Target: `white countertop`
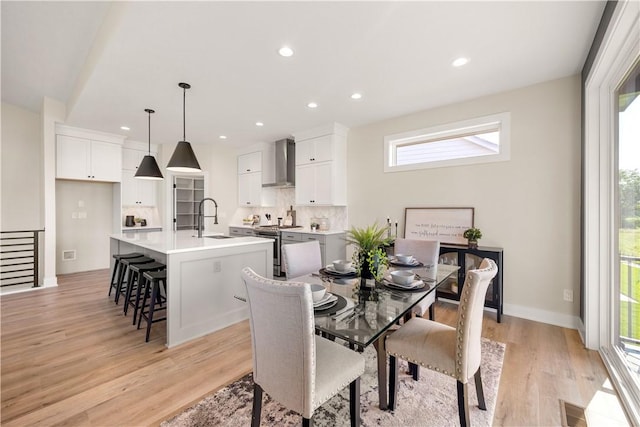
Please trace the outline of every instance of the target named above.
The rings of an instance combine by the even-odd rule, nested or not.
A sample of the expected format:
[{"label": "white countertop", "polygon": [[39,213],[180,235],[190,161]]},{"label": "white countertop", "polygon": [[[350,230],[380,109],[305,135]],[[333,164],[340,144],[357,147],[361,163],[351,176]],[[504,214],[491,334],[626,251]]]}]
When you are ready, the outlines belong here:
[{"label": "white countertop", "polygon": [[221,239],[208,238],[205,236],[211,236],[220,235],[223,233],[204,233],[202,238],[197,238],[197,231],[193,230],[182,230],[180,231],[147,231],[133,232],[129,231],[111,235],[110,237],[115,239],[161,253],[168,254],[202,250],[217,249],[257,244],[262,244],[269,239],[254,237],[236,237]]}]

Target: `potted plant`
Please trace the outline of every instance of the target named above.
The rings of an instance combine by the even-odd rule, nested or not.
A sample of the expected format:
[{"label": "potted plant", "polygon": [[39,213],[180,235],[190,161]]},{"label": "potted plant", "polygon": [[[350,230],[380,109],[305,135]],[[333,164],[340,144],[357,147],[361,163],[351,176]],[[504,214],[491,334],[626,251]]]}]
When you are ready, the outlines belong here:
[{"label": "potted plant", "polygon": [[356,250],[353,255],[353,262],[362,279],[369,279],[373,278],[377,280],[381,279],[388,264],[386,252],[384,248],[390,245],[393,239],[389,237],[385,237],[388,229],[375,223],[363,228],[353,227],[347,233],[347,243],[356,246]]},{"label": "potted plant", "polygon": [[468,247],[474,249],[478,247],[478,240],[482,237],[482,233],[480,229],[473,227],[464,231],[463,236],[465,238],[468,240]]}]

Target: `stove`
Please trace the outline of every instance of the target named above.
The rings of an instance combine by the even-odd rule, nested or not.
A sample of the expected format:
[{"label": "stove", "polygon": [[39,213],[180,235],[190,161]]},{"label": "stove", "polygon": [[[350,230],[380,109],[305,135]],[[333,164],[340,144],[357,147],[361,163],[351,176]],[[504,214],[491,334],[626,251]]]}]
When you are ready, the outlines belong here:
[{"label": "stove", "polygon": [[282,276],[284,272],[281,263],[281,236],[280,232],[283,230],[301,228],[303,226],[268,225],[258,226],[253,228],[257,236],[262,236],[270,238],[274,240],[273,251],[273,274],[277,277]]},{"label": "stove", "polygon": [[255,227],[254,228],[257,234],[278,235],[281,230],[292,229],[302,228],[302,226],[296,226],[290,225],[292,226],[282,225],[281,226],[275,225],[264,225]]}]

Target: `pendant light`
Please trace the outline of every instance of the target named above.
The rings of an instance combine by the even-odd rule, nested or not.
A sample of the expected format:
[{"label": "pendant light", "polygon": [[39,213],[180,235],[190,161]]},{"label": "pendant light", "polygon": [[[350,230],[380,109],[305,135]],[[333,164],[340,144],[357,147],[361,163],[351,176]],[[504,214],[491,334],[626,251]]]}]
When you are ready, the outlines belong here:
[{"label": "pendant light", "polygon": [[186,139],[186,130],[185,108],[186,90],[192,87],[187,83],[179,83],[179,87],[183,88],[183,140],[178,142],[173,154],[168,163],[167,168],[169,170],[179,172],[200,172],[201,169],[190,143]]},{"label": "pendant light", "polygon": [[145,109],[144,111],[148,113],[148,155],[145,155],[138,168],[134,176],[136,178],[142,179],[157,180],[162,180],[163,176],[155,158],[151,155],[150,148],[150,118],[152,113],[155,113],[155,111],[151,109]]}]

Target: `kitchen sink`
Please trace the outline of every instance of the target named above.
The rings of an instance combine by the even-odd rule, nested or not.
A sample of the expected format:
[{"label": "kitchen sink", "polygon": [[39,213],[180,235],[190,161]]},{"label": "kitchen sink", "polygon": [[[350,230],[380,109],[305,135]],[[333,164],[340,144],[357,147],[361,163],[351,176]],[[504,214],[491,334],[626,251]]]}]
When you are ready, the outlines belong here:
[{"label": "kitchen sink", "polygon": [[219,235],[213,235],[211,236],[204,236],[202,237],[217,239],[222,239],[235,238],[231,236]]}]

